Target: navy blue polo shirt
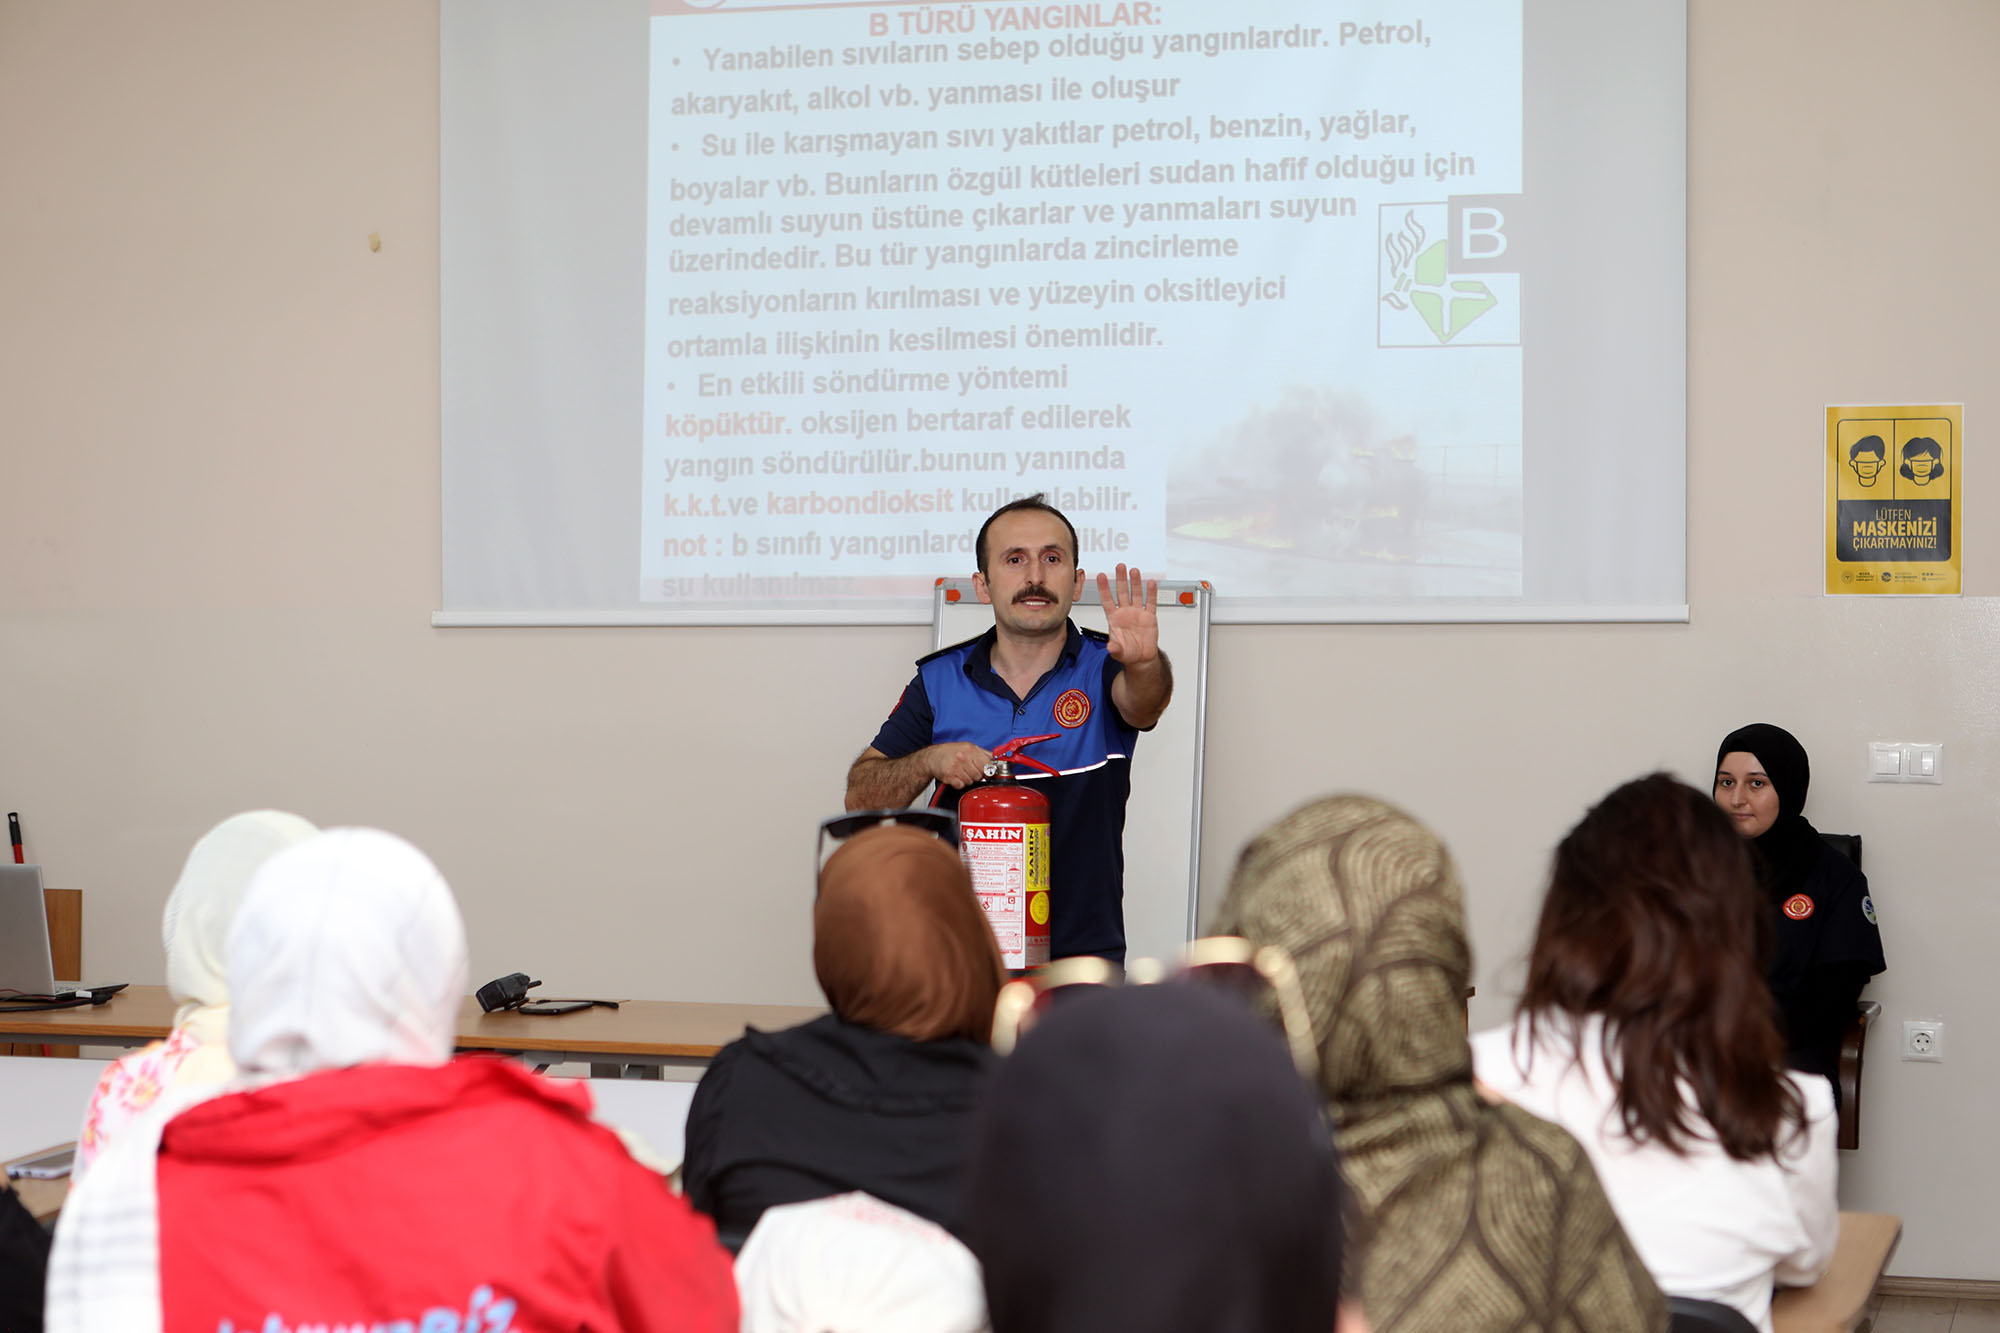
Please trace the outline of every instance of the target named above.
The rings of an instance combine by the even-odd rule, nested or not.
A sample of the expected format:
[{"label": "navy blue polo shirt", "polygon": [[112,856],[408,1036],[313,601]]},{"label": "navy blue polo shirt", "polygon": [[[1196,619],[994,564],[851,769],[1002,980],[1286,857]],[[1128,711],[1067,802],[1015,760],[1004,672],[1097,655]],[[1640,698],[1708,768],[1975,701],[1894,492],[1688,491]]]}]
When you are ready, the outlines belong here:
[{"label": "navy blue polo shirt", "polygon": [[[1051,802],[1051,958],[1097,953],[1122,964],[1125,947],[1122,910],[1123,832],[1132,758],[1138,734],[1119,714],[1111,699],[1111,684],[1123,666],[1109,655],[1106,635],[1069,624],[1061,658],[1021,699],[990,665],[998,630],[920,658],[916,675],[872,742],[873,749],[895,759],[934,744],[967,741],[989,750],[1014,737],[1054,734],[1058,738],[1029,747],[1024,753],[1059,771],[1054,778],[1017,764],[1016,778],[1038,783]],[[955,811],[960,791],[940,785],[932,803]]]}]

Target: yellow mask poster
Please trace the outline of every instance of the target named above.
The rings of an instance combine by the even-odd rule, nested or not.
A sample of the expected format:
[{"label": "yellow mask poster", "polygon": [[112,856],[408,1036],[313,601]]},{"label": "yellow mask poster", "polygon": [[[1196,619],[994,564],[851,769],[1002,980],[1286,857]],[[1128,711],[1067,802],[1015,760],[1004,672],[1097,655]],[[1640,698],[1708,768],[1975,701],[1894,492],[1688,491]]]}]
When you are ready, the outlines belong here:
[{"label": "yellow mask poster", "polygon": [[1886,406],[1829,406],[1826,410],[1826,594],[1831,595],[1959,594],[1960,590],[1962,404]]}]

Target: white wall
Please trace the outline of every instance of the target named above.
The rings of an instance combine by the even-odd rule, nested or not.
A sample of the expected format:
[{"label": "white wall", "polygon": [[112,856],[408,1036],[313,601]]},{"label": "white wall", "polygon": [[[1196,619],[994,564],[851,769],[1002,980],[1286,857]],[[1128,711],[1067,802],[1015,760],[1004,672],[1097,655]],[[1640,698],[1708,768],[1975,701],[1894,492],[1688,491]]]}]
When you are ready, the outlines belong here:
[{"label": "white wall", "polygon": [[[420,3],[115,5],[0,3],[0,626],[0,804],[19,809],[51,883],[85,889],[88,972],[158,982],[157,909],[194,837],[230,811],[263,803],[401,831],[432,852],[465,901],[479,976],[532,967],[555,988],[670,998],[813,1001],[806,912],[812,822],[839,804],[841,773],[893,700],[926,636],[911,630],[432,631],[439,570],[436,15]],[[2000,1173],[1989,1127],[2000,1099],[1991,956],[2000,910],[1979,868],[1992,857],[2000,695],[1985,679],[2000,632],[1982,453],[2000,273],[1982,254],[1999,211],[2000,9],[1981,0],[1693,0],[1690,78],[1690,625],[1637,627],[1223,628],[1213,640],[1203,873],[1213,893],[1245,837],[1295,802],[1333,788],[1377,790],[1433,821],[1464,863],[1480,960],[1476,1023],[1504,1016],[1554,838],[1613,782],[1661,765],[1701,781],[1725,729],[1758,718],[1790,725],[1815,755],[1814,819],[1864,836],[1891,966],[1871,992],[1886,1008],[1867,1078],[1866,1149],[1845,1159],[1844,1202],[1906,1216],[1900,1274],[2000,1279],[1990,1219]],[[1967,401],[1966,599],[1831,603],[1820,598],[1821,408],[1827,401]],[[1858,779],[1869,738],[1943,740],[1949,777],[1943,788],[1868,787]],[[1947,1064],[1898,1063],[1892,1034],[1902,1018],[1937,1014],[1949,1021]]]}]

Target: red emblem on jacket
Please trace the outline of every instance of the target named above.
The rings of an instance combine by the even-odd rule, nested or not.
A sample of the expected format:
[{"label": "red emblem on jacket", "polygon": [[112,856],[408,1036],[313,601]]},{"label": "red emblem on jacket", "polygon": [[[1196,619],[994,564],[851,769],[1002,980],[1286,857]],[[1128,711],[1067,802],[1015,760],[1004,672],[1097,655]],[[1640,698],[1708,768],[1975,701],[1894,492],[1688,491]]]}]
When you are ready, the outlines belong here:
[{"label": "red emblem on jacket", "polygon": [[1782,909],[1788,918],[1803,922],[1813,914],[1815,906],[1814,901],[1808,896],[1802,893],[1793,895],[1784,902]]},{"label": "red emblem on jacket", "polygon": [[1053,715],[1056,722],[1065,729],[1072,729],[1082,726],[1088,719],[1091,712],[1091,704],[1087,695],[1079,689],[1071,689],[1060,695],[1054,703]]}]

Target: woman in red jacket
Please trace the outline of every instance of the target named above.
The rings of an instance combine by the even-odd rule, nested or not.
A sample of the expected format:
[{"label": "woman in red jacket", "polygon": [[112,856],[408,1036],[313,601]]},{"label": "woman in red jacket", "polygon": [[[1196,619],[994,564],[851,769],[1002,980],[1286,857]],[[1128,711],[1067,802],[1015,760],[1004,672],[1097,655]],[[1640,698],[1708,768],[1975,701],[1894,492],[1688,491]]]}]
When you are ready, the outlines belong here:
[{"label": "woman in red jacket", "polygon": [[232,1054],[241,1074],[228,1092],[189,1104],[189,1093],[112,1145],[65,1209],[51,1266],[49,1330],[150,1329],[203,1333],[304,1328],[386,1328],[435,1333],[632,1329],[734,1331],[738,1310],[730,1266],[710,1227],[591,1118],[587,1091],[538,1078],[511,1061],[451,1057],[456,1014],[468,982],[465,933],[449,888],[420,851],[385,832],[350,829],[325,833],[278,854],[258,872],[228,938]]}]

